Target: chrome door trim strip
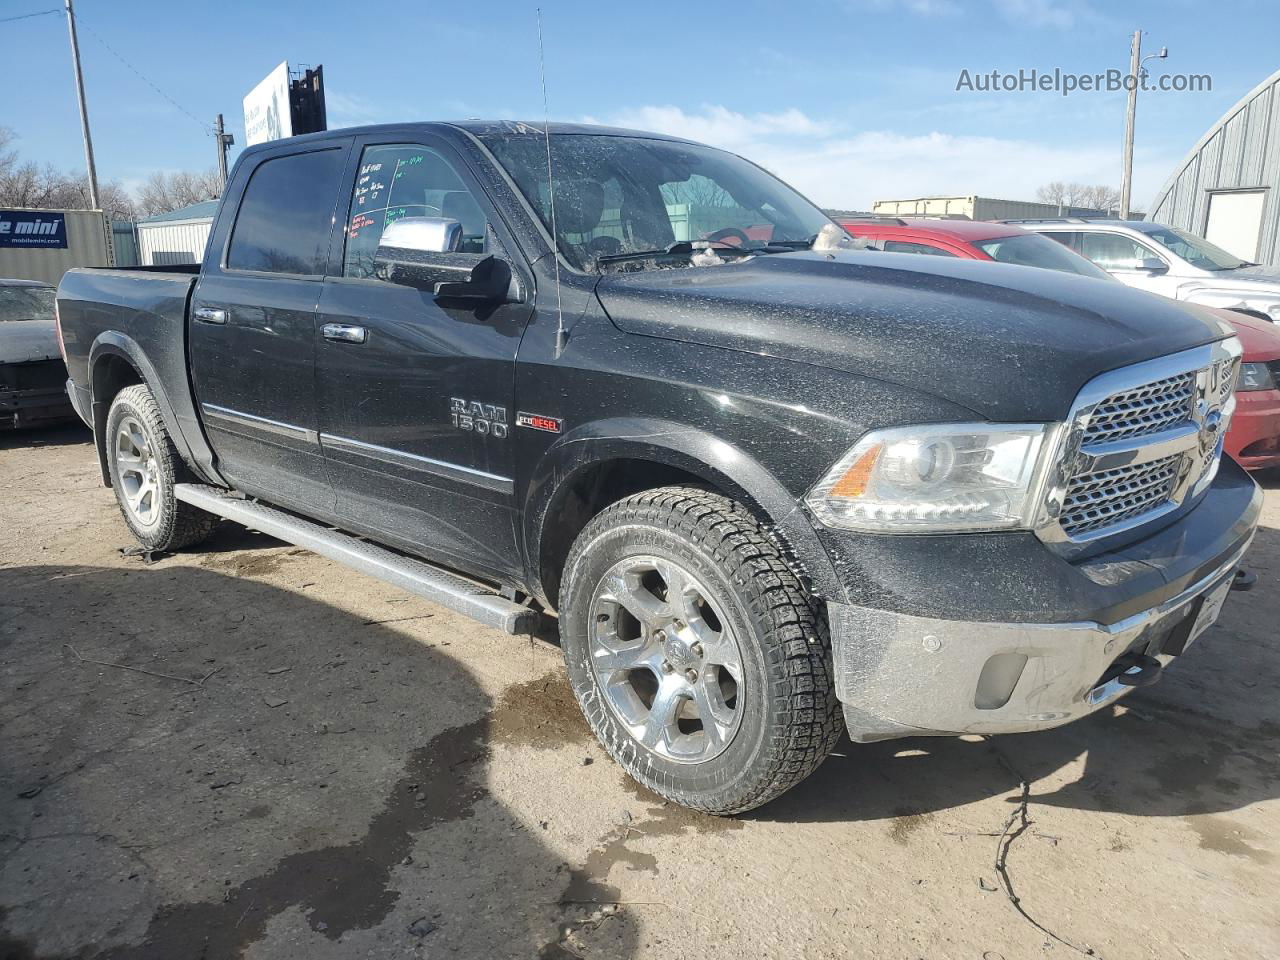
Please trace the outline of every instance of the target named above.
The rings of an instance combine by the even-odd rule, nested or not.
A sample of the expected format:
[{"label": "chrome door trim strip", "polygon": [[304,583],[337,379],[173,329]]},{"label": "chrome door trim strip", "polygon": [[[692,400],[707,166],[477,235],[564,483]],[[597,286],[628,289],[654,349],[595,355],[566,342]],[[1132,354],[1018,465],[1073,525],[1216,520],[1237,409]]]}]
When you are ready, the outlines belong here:
[{"label": "chrome door trim strip", "polygon": [[201,413],[214,423],[212,425],[229,432],[268,442],[275,440],[294,441],[290,445],[304,444],[311,447],[319,447],[319,435],[317,431],[208,403],[201,403]]},{"label": "chrome door trim strip", "polygon": [[420,473],[424,473],[468,483],[501,493],[510,494],[514,493],[514,482],[511,478],[452,463],[325,433],[320,433],[319,438],[322,449],[331,449],[360,458],[382,462]]}]

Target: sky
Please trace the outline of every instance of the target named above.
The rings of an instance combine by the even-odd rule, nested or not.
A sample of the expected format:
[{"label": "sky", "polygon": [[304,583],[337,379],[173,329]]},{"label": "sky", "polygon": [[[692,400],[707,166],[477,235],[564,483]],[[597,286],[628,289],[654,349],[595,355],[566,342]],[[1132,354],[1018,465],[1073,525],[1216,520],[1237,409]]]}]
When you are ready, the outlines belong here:
[{"label": "sky", "polygon": [[[730,149],[763,164],[823,206],[867,210],[874,200],[944,194],[1033,199],[1038,186],[1054,179],[1119,186],[1125,105],[1124,92],[983,91],[956,87],[990,71],[1091,74],[1127,69],[1130,36],[1142,28],[1144,55],[1168,47],[1168,59],[1148,64],[1153,73],[1209,75],[1211,90],[1139,94],[1133,204],[1144,208],[1201,135],[1244,94],[1279,68],[1280,3],[1270,0],[1132,0],[1124,4],[1096,0],[696,0],[613,3],[541,0],[551,119],[599,122],[676,134]],[[279,62],[324,64],[329,125],[473,118],[541,119],[535,2],[440,3],[424,0],[366,6],[345,1],[76,0],[85,83],[99,176],[134,188],[155,170],[210,169],[215,164],[212,118],[221,111],[240,148],[244,141],[242,97]],[[4,61],[0,124],[15,131],[22,157],[68,169],[84,169],[65,17],[60,13],[5,20],[61,6],[61,0],[0,0],[0,46]]]}]

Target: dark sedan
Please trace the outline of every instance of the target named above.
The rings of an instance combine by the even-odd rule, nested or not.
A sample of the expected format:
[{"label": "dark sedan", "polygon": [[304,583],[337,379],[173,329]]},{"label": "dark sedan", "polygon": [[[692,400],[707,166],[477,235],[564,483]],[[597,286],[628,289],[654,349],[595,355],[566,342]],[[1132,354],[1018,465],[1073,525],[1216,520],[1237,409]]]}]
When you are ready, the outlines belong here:
[{"label": "dark sedan", "polygon": [[67,374],[58,344],[54,318],[55,287],[44,283],[24,280],[0,279],[0,430],[43,425],[75,418],[65,387]]}]

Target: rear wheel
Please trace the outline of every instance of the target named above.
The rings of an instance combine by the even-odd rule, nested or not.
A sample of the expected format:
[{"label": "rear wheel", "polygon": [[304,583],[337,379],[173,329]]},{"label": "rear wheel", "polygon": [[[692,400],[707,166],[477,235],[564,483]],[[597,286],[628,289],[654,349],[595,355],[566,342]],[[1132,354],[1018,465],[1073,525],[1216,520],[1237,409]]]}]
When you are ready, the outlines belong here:
[{"label": "rear wheel", "polygon": [[179,549],[204,540],[218,523],[218,517],[175,499],[174,486],[186,478],[186,468],[169,437],[157,404],[148,388],[140,384],[124,388],[114,399],[107,418],[106,437],[108,464],[113,487],[123,517],[133,535],[146,550],[163,551]]},{"label": "rear wheel", "polygon": [[830,647],[822,614],[756,519],[740,505],[724,497],[693,488],[668,487],[635,495],[607,508],[587,525],[571,549],[560,595],[561,638],[569,676],[585,716],[605,749],[641,784],[675,802],[718,815],[741,812],[763,804],[807,777],[831,751],[841,730],[833,684]]}]

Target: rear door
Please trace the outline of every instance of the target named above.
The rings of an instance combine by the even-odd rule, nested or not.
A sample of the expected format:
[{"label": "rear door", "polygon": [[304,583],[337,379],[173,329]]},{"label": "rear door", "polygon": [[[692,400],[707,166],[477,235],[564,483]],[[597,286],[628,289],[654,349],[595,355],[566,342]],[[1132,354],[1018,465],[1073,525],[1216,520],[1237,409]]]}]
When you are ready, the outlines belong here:
[{"label": "rear door", "polygon": [[401,139],[368,136],[356,139],[338,217],[346,225],[344,246],[335,246],[320,305],[316,375],[321,441],[337,495],[336,509],[341,523],[467,570],[501,579],[521,576],[514,535],[512,430],[514,426],[514,362],[533,302],[483,305],[439,298],[433,292],[377,279],[372,261],[385,225],[403,217],[445,217],[461,222],[464,239],[459,255],[493,254],[509,261],[527,292],[532,280],[511,235],[464,162],[443,138],[417,131]]},{"label": "rear door", "polygon": [[316,314],[334,228],[335,209],[350,144],[350,137],[256,154],[238,172],[209,244],[201,277],[192,295],[189,343],[194,391],[220,472],[241,489],[285,505],[330,512],[334,499],[319,446],[315,388]]}]

